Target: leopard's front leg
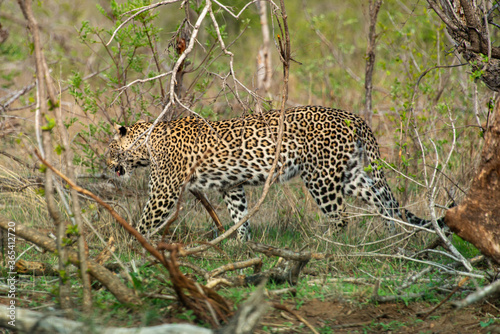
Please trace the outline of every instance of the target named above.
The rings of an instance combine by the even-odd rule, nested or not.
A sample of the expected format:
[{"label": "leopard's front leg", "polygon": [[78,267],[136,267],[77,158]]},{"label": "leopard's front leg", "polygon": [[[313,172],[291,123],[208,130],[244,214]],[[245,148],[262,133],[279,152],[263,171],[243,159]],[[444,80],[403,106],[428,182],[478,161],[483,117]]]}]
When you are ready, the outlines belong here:
[{"label": "leopard's front leg", "polygon": [[180,189],[182,183],[177,179],[173,177],[168,173],[158,173],[156,168],[152,168],[149,185],[149,198],[143,210],[142,215],[136,228],[141,234],[147,236],[159,228],[164,223],[165,223],[170,214],[172,209],[178,201]]},{"label": "leopard's front leg", "polygon": [[[246,198],[244,189],[242,185],[227,189],[222,191],[223,198],[227,206],[229,212],[234,224],[237,224],[241,219],[247,215],[248,211]],[[251,236],[250,226],[250,222],[246,221],[243,225],[238,228],[237,235],[237,240],[245,242],[250,240]]]}]

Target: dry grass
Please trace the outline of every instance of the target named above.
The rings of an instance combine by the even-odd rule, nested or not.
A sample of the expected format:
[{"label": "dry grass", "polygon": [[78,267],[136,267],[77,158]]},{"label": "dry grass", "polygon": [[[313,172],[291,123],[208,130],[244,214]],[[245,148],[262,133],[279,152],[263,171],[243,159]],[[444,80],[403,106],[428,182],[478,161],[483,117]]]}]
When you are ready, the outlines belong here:
[{"label": "dry grass", "polygon": [[[439,179],[436,203],[445,206],[450,202],[447,190],[460,202],[475,172],[482,143],[471,110],[475,85],[463,67],[429,73],[421,82],[421,89],[414,88],[418,75],[435,64],[434,55],[442,54],[444,46],[431,38],[444,38],[436,19],[417,6],[414,13],[393,10],[398,4],[388,3],[387,12],[381,14],[380,19],[387,27],[381,36],[377,55],[379,63],[375,71],[374,106],[378,113],[374,118],[373,130],[380,144],[382,157],[395,164],[397,170],[424,184],[422,153],[409,120],[414,119],[424,146],[428,174],[437,162],[441,162],[451,147],[451,120],[439,109],[444,105],[450,110],[457,129],[457,144],[449,166],[442,166],[445,175]],[[290,104],[319,104],[346,109],[357,113],[363,98],[362,82],[357,82],[345,72],[346,65],[361,76],[364,67],[365,37],[363,29],[364,16],[361,4],[326,2],[310,3],[311,15],[317,15],[317,25],[336,48],[336,59],[326,60],[333,54],[317,37],[304,18],[301,2],[287,4],[293,38],[293,57],[302,62],[301,66],[293,64],[290,81]],[[352,217],[346,232],[334,237],[328,235],[328,224],[300,180],[296,179],[289,184],[273,186],[259,213],[251,220],[254,227],[253,240],[300,249],[304,247],[335,252],[346,265],[354,260],[346,256],[353,252],[352,247],[333,245],[319,239],[318,235],[351,245],[388,236],[383,219],[361,217],[365,204],[350,200]],[[93,5],[83,2],[74,7],[73,3],[60,6],[48,3],[36,8],[36,15],[44,31],[43,38],[57,47],[45,50],[57,86],[65,88],[73,68],[87,75],[104,64],[107,56],[102,46],[94,45],[95,53],[78,41],[77,33],[71,27],[87,20],[100,27],[109,28],[111,23],[100,20]],[[48,218],[44,198],[30,180],[43,175],[5,157],[0,156],[0,186],[12,185],[21,191],[0,192],[2,214],[15,220],[44,229],[54,229]],[[147,199],[147,170],[140,171],[128,182],[92,179],[83,166],[76,166],[79,174],[91,178],[79,178],[79,183],[104,198],[129,222],[137,222]],[[30,155],[35,144],[33,103],[34,90],[11,106],[25,108],[14,112],[20,124],[15,132],[1,133],[2,142],[0,149],[20,157]],[[205,211],[190,195],[185,195],[183,209],[171,232],[172,239],[187,244],[195,244],[209,239],[212,223]],[[94,230],[105,239],[113,236],[117,241],[119,252],[130,255],[129,237],[113,220],[109,214],[87,199],[82,198],[85,221],[93,227],[85,231],[89,243],[96,251],[103,247]],[[103,96],[100,106],[108,108],[95,114],[85,113],[78,102],[65,91],[61,96],[63,116],[79,118],[70,135],[74,142],[82,142],[76,132],[101,121],[118,116],[122,112],[120,103],[109,106],[103,102],[110,96]],[[399,203],[421,217],[430,217],[426,197],[427,190],[408,181],[395,172],[387,171],[388,181]],[[250,32],[234,44],[235,64],[238,77],[251,88],[255,79],[254,57],[260,43],[260,35]],[[209,108],[214,118],[239,117],[244,111],[231,94],[219,94],[220,86],[217,82],[206,91],[198,106]],[[7,72],[20,72],[11,78],[0,77],[0,83],[12,91],[33,82],[31,61],[22,48],[18,57],[0,65]],[[162,31],[159,36],[162,57],[166,59],[170,56],[166,47],[179,18],[176,11],[159,10]],[[218,193],[210,193],[209,198],[224,224],[230,225],[229,215]],[[277,54],[273,53],[275,81],[269,96],[280,92],[280,71]],[[436,29],[435,36],[424,41],[420,35],[410,31],[413,25],[418,28]],[[239,33],[239,24],[225,17],[229,40]],[[478,105],[482,111],[491,95],[483,87],[479,87]],[[261,188],[250,188],[246,191],[250,208],[260,196]],[[412,238],[411,247],[420,247],[428,241],[429,235],[422,233]],[[105,152],[105,137],[102,143],[97,140],[88,145],[99,155]],[[146,109],[152,116],[141,114],[139,118],[156,116],[161,108],[152,101]],[[89,81],[94,87],[104,87],[109,83],[98,76]],[[7,2],[2,8],[16,16],[16,4]],[[25,35],[11,34],[11,38],[17,38],[21,48],[25,47]],[[195,64],[206,55],[200,51],[190,59]],[[437,160],[429,139],[437,143],[439,155]],[[443,88],[441,99],[434,100],[433,92]],[[66,212],[61,197],[56,197],[62,212]],[[24,132],[22,144],[15,144],[20,132]],[[71,51],[67,57],[59,56],[65,47]],[[440,64],[454,63],[448,58],[439,59]],[[404,157],[410,161],[407,167],[402,161]],[[81,149],[75,145],[74,150],[81,154]],[[442,216],[443,210],[438,208],[437,215]],[[102,164],[102,155],[95,161]],[[401,120],[404,112],[409,119]],[[228,66],[221,60],[221,67]],[[185,83],[190,84],[188,75]]]}]

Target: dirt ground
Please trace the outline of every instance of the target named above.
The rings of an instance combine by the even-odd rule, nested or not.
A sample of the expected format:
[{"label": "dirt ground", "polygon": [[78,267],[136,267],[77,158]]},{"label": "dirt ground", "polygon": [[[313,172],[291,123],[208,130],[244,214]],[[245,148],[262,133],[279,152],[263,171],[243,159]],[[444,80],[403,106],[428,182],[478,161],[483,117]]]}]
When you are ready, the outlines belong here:
[{"label": "dirt ground", "polygon": [[[377,305],[370,303],[364,305],[338,301],[323,301],[315,299],[301,305],[297,313],[313,326],[320,333],[441,333],[500,333],[500,324],[498,320],[491,324],[487,324],[500,317],[500,309],[491,303],[486,303],[457,310],[447,303],[441,306],[424,320],[424,315],[434,307],[422,302],[412,302],[408,306],[403,303],[385,303]],[[310,329],[300,323],[294,316],[287,312],[274,309],[262,321],[262,326],[259,332],[300,333],[313,333]],[[296,305],[288,302],[287,307],[292,310],[296,310]]]},{"label": "dirt ground", "polygon": [[[381,303],[377,305],[370,302],[364,303],[341,300],[325,300],[314,299],[303,302],[298,309],[296,302],[291,300],[284,303],[287,308],[302,317],[305,321],[299,321],[297,317],[288,312],[271,307],[255,332],[256,334],[271,333],[314,333],[303,323],[308,322],[320,334],[337,333],[451,333],[456,334],[463,333],[500,334],[500,300],[491,300],[458,310],[452,308],[451,303],[446,303],[424,319],[425,314],[429,312],[434,306],[424,302],[412,302],[407,305],[403,303]],[[167,317],[159,320],[156,324],[185,322],[175,318]],[[0,297],[0,304],[6,304],[6,299]],[[269,302],[279,304],[281,299],[276,299]],[[7,330],[0,329],[0,333],[13,333]],[[28,305],[18,305],[24,307]]]}]

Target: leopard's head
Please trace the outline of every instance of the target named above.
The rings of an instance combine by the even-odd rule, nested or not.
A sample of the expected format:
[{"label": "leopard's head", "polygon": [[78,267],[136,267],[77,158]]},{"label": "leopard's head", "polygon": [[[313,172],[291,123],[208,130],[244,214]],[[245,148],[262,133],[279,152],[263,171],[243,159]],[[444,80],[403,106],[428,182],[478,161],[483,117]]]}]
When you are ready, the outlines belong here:
[{"label": "leopard's head", "polygon": [[134,168],[148,166],[150,162],[149,156],[145,148],[144,141],[146,138],[145,132],[149,127],[148,123],[141,121],[129,127],[121,126],[115,123],[114,128],[116,132],[108,147],[106,155],[106,160],[107,168],[115,173],[118,177],[129,177]]}]

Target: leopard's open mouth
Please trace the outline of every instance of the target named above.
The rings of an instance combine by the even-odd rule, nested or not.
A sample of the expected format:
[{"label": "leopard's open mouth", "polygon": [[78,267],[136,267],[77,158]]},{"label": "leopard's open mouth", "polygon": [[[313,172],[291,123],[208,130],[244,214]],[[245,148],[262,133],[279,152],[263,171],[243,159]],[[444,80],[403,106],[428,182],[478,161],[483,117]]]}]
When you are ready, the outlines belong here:
[{"label": "leopard's open mouth", "polygon": [[124,168],[120,165],[116,167],[115,166],[115,171],[117,175],[118,176],[122,176],[126,174],[124,173],[126,173]]}]

